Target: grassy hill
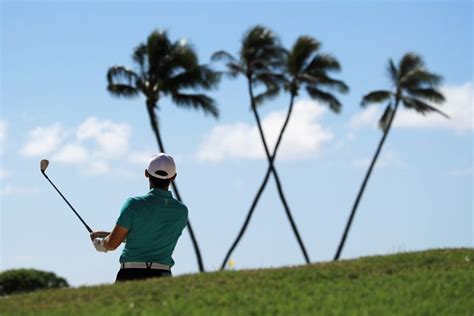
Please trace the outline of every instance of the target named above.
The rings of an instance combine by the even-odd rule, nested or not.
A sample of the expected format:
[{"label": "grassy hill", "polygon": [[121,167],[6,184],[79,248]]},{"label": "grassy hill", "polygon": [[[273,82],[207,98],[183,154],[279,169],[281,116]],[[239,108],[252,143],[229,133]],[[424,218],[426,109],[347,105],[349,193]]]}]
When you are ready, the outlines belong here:
[{"label": "grassy hill", "polygon": [[158,279],[114,285],[43,291],[0,299],[0,315],[201,315],[402,315],[474,315],[474,249],[456,249],[452,250],[438,250],[371,257],[345,261],[275,269],[218,272],[214,273],[189,275],[166,279]]}]

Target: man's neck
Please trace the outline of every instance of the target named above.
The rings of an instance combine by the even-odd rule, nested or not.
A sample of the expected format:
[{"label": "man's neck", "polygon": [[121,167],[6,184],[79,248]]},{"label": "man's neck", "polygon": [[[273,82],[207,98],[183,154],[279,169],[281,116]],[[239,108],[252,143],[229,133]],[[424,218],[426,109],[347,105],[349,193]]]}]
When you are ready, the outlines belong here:
[{"label": "man's neck", "polygon": [[152,185],[150,185],[150,190],[155,189],[163,190],[165,191],[169,191],[169,186],[168,186],[165,188],[156,187]]}]

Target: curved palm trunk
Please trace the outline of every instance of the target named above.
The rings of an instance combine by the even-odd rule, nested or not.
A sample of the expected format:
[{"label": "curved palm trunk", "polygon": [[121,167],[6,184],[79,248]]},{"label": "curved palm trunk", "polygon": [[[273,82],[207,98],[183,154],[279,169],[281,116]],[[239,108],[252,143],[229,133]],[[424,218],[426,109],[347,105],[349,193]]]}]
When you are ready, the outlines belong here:
[{"label": "curved palm trunk", "polygon": [[[250,221],[251,217],[268,181],[270,175],[273,169],[269,166],[262,182],[248,212],[245,220],[239,232],[237,237],[233,243],[231,247],[227,253],[221,265],[221,270],[224,269],[232,253],[235,249],[243,235]],[[270,157],[272,162],[275,160],[277,152],[291,115],[293,107],[294,95],[291,96],[290,105],[286,117],[285,121],[279,135],[273,151],[273,155]]]},{"label": "curved palm trunk", "polygon": [[[160,151],[165,153],[165,151],[162,140],[160,134],[157,121],[156,115],[154,111],[155,103],[153,100],[147,100],[147,109],[150,120],[151,127],[156,137]],[[199,247],[192,228],[190,221],[188,220],[187,224],[198,263],[199,271],[201,272],[205,272]],[[178,200],[182,202],[182,200],[177,187],[174,180],[171,184],[174,192]]]},{"label": "curved palm trunk", "polygon": [[281,142],[283,134],[287,126],[292,111],[294,100],[294,95],[291,96],[290,105],[284,124],[280,133],[272,155],[270,155],[266,142],[258,113],[256,109],[250,80],[248,80],[248,84],[251,101],[251,106],[256,119],[262,141],[269,164],[267,172],[255,198],[249,211],[242,227],[236,239],[229,250],[220,268],[224,269],[227,261],[243,235],[248,225],[252,214],[268,180],[271,172],[274,174],[279,195],[284,207],[294,233],[304,256],[306,263],[310,262],[308,255],[298,231],[283,193],[282,187],[277,173],[273,165],[273,162],[276,156],[278,148]]},{"label": "curved palm trunk", "polygon": [[399,103],[399,99],[396,99],[395,108],[386,131],[383,135],[382,139],[381,139],[374,156],[367,172],[355,201],[349,217],[342,237],[333,261],[337,261],[340,257],[343,248],[349,231],[356,211],[369,179],[376,162],[380,153],[384,143],[389,133],[398,108]]},{"label": "curved palm trunk", "polygon": [[[269,165],[272,171],[275,178],[278,193],[283,204],[285,209],[286,214],[291,225],[293,231],[303,254],[305,260],[308,265],[310,260],[293,218],[287,202],[284,196],[281,183],[279,177],[271,159],[271,157],[265,139],[259,116],[254,103],[253,105],[252,103],[252,109],[256,118],[260,136],[262,140]],[[252,89],[249,82],[249,87],[253,104],[253,96]]]}]

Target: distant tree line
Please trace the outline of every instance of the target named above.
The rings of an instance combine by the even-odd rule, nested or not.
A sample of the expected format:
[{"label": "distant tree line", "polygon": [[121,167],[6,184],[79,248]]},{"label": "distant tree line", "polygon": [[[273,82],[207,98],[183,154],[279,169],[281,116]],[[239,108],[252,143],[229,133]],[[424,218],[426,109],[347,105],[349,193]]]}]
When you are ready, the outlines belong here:
[{"label": "distant tree line", "polygon": [[[275,167],[276,156],[291,116],[295,99],[304,93],[337,114],[341,112],[343,106],[335,94],[349,93],[349,86],[343,81],[335,78],[331,75],[340,71],[341,66],[337,58],[330,54],[321,52],[321,44],[316,38],[305,35],[299,36],[290,49],[283,47],[277,35],[265,26],[258,25],[249,29],[243,36],[240,49],[235,56],[223,50],[215,52],[211,57],[212,61],[223,62],[226,71],[217,71],[208,65],[200,63],[193,47],[185,40],[171,41],[166,32],[158,30],[152,32],[144,43],[139,44],[132,52],[133,69],[117,65],[110,67],[107,73],[107,89],[113,96],[129,98],[143,95],[150,125],[155,136],[159,150],[165,152],[159,124],[159,105],[162,97],[169,97],[178,107],[198,109],[218,119],[219,111],[216,101],[205,92],[217,88],[223,74],[232,79],[241,76],[246,78],[250,108],[256,121],[260,137],[268,163],[267,171],[246,215],[243,225],[222,262],[221,269],[225,268],[227,262],[243,235],[250,221],[251,217],[271,175],[273,175],[279,196],[291,227],[306,263],[311,261],[295,222],[288,202],[283,191],[282,183]],[[393,89],[373,91],[362,97],[361,105],[364,107],[372,103],[386,103],[386,108],[378,124],[382,132],[382,136],[352,208],[333,260],[338,260],[342,251],[358,206],[373,169],[393,123],[400,104],[423,115],[434,112],[447,116],[429,103],[441,104],[445,99],[439,91],[441,77],[427,69],[421,56],[414,53],[406,53],[396,65],[390,58],[387,69]],[[287,113],[276,143],[271,152],[264,134],[258,109],[266,102],[270,101],[283,91],[289,95],[289,104]],[[189,220],[188,227],[200,271],[205,271],[200,249]],[[172,188],[178,200],[183,200],[174,181]]]},{"label": "distant tree line", "polygon": [[2,296],[19,293],[58,288],[70,287],[66,279],[57,276],[53,273],[34,269],[13,269],[0,272],[0,296]]}]

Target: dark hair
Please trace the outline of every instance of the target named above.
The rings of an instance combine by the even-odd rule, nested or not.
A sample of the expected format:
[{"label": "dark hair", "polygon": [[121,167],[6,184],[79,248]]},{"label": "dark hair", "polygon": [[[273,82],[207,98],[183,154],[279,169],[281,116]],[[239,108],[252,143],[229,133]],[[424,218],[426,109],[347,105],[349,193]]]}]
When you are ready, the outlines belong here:
[{"label": "dark hair", "polygon": [[153,186],[160,189],[168,189],[169,183],[173,180],[169,179],[162,179],[154,177],[150,175],[149,174],[149,179]]}]

